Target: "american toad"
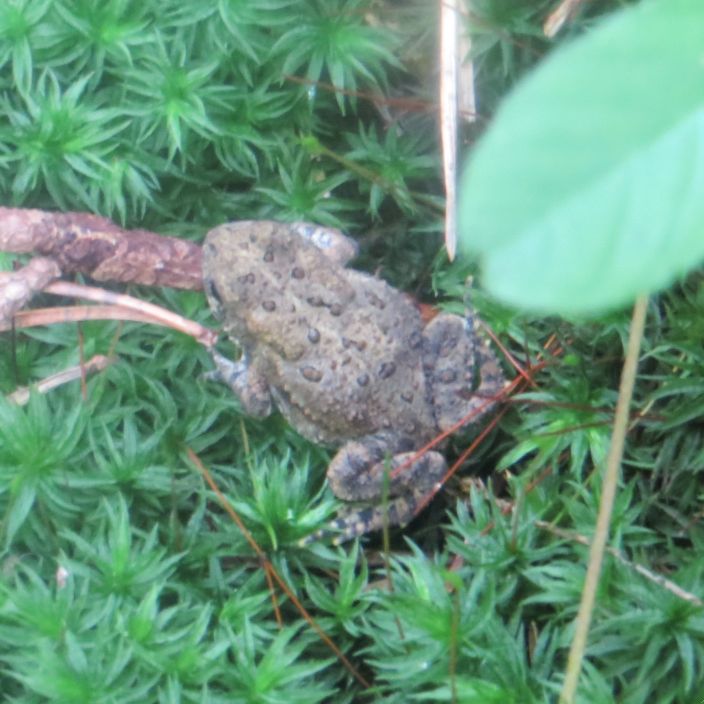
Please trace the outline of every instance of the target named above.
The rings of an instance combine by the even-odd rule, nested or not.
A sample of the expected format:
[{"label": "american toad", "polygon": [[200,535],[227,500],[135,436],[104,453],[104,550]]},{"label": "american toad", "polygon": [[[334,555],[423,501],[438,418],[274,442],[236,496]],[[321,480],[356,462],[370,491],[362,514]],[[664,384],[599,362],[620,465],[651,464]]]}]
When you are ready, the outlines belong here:
[{"label": "american toad", "polygon": [[[208,232],[203,251],[203,277],[209,303],[227,333],[242,349],[242,358],[236,363],[214,354],[220,377],[230,385],[248,414],[263,417],[276,407],[296,430],[314,442],[339,448],[326,473],[333,492],[342,500],[367,502],[369,506],[335,521],[343,540],[381,527],[386,517],[391,524],[404,524],[415,514],[420,501],[446,472],[446,460],[438,451],[429,451],[394,476],[394,469],[408,462],[419,448],[469,415],[473,419],[489,410],[505,381],[495,355],[473,328],[472,318],[440,313],[425,326],[412,299],[374,276],[344,267],[357,252],[355,243],[338,231],[303,223],[289,224],[267,221],[243,221],[223,225]],[[380,507],[386,472],[390,472],[388,507]]]}]

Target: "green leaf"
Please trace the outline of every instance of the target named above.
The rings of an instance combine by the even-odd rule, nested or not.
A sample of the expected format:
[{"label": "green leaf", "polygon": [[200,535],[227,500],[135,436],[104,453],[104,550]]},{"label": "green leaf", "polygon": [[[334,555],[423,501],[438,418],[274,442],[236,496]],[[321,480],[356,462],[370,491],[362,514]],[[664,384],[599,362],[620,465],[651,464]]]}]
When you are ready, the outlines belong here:
[{"label": "green leaf", "polygon": [[4,538],[6,546],[11,545],[16,533],[25,521],[35,502],[36,496],[36,483],[31,479],[18,482],[18,489],[16,494],[11,501],[10,507],[4,518]]},{"label": "green leaf", "polygon": [[508,99],[469,162],[462,188],[461,227],[464,247],[482,254],[485,284],[493,294],[509,303],[547,312],[592,312],[623,305],[638,295],[663,287],[704,257],[704,173],[700,152],[704,144],[704,5],[697,0],[673,0],[669,2],[645,2],[614,15],[594,31],[556,53]]}]

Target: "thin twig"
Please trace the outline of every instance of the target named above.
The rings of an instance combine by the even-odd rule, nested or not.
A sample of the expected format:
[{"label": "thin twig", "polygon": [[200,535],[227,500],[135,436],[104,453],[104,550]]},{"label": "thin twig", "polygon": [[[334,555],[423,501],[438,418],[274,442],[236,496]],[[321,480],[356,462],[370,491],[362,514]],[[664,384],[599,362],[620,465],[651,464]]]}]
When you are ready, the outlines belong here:
[{"label": "thin twig", "polygon": [[221,505],[236,525],[271,577],[288,597],[302,616],[320,638],[333,652],[350,674],[365,688],[369,689],[371,685],[345,655],[331,638],[322,628],[304,606],[286,582],[278,573],[264,551],[258,544],[232,505],[218,487],[209,471],[192,450],[188,447],[186,451],[189,458],[204,478],[217,497]]},{"label": "thin twig", "polygon": [[[627,558],[620,552],[612,547],[607,547],[606,551],[625,566],[635,571],[650,581],[660,586],[681,599],[697,606],[704,606],[704,601],[694,594],[689,592],[670,580]],[[563,529],[541,520],[536,520],[535,525],[559,537],[589,546],[589,539],[585,536],[575,532]]]},{"label": "thin twig", "polygon": [[616,492],[619,473],[629,418],[629,411],[636,375],[640,346],[643,334],[647,305],[647,296],[642,296],[637,299],[633,312],[626,354],[622,371],[618,400],[615,413],[613,432],[603,480],[601,498],[595,531],[591,545],[588,566],[574,634],[569,654],[564,683],[560,698],[560,704],[573,704],[575,696],[588,635],[609,528]]},{"label": "thin twig", "polygon": [[149,316],[158,324],[173,328],[195,338],[198,341],[207,346],[212,346],[217,339],[217,334],[202,325],[157,305],[135,298],[126,294],[118,294],[101,288],[75,284],[63,281],[56,281],[46,287],[45,292],[59,296],[70,296],[117,306]]},{"label": "thin twig", "polygon": [[579,7],[585,0],[563,0],[550,14],[543,24],[543,33],[548,38],[553,38],[561,29],[564,25],[572,20],[576,14]]},{"label": "thin twig", "polygon": [[[115,357],[100,355],[96,355],[83,364],[74,366],[52,375],[32,385],[33,388],[40,393],[44,394],[57,387],[75,380],[83,378],[85,374],[101,371],[116,361]],[[24,405],[28,402],[30,395],[30,391],[29,387],[19,387],[12,393],[7,396],[8,400],[19,405]]]}]

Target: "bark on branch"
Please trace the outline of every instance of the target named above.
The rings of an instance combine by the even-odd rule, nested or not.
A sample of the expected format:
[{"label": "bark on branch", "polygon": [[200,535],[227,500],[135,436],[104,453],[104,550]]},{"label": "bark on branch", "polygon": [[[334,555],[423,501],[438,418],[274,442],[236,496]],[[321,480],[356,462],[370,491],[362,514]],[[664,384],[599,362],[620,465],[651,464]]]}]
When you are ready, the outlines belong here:
[{"label": "bark on branch", "polygon": [[80,272],[97,281],[111,281],[197,290],[202,288],[201,269],[201,247],[195,243],[143,230],[123,230],[106,218],[86,213],[56,213],[39,210],[0,208],[0,250],[17,253],[37,253],[54,260],[64,274]]}]

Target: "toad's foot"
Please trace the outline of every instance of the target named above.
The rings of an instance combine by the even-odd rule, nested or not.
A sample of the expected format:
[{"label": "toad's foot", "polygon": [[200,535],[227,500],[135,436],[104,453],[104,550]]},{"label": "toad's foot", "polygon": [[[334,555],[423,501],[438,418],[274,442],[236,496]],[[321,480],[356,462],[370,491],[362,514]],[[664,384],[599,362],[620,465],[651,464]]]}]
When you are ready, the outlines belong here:
[{"label": "toad's foot", "polygon": [[338,544],[371,531],[379,530],[387,525],[403,525],[409,522],[423,506],[423,498],[441,482],[447,468],[445,459],[439,452],[431,451],[420,454],[414,451],[399,452],[388,458],[388,451],[399,448],[390,447],[388,439],[382,436],[371,436],[361,440],[348,443],[342,447],[333,459],[328,470],[328,481],[335,495],[343,500],[368,502],[372,504],[356,509],[344,510],[338,518],[322,529],[304,539],[301,544],[308,544],[335,532],[334,544]]}]

